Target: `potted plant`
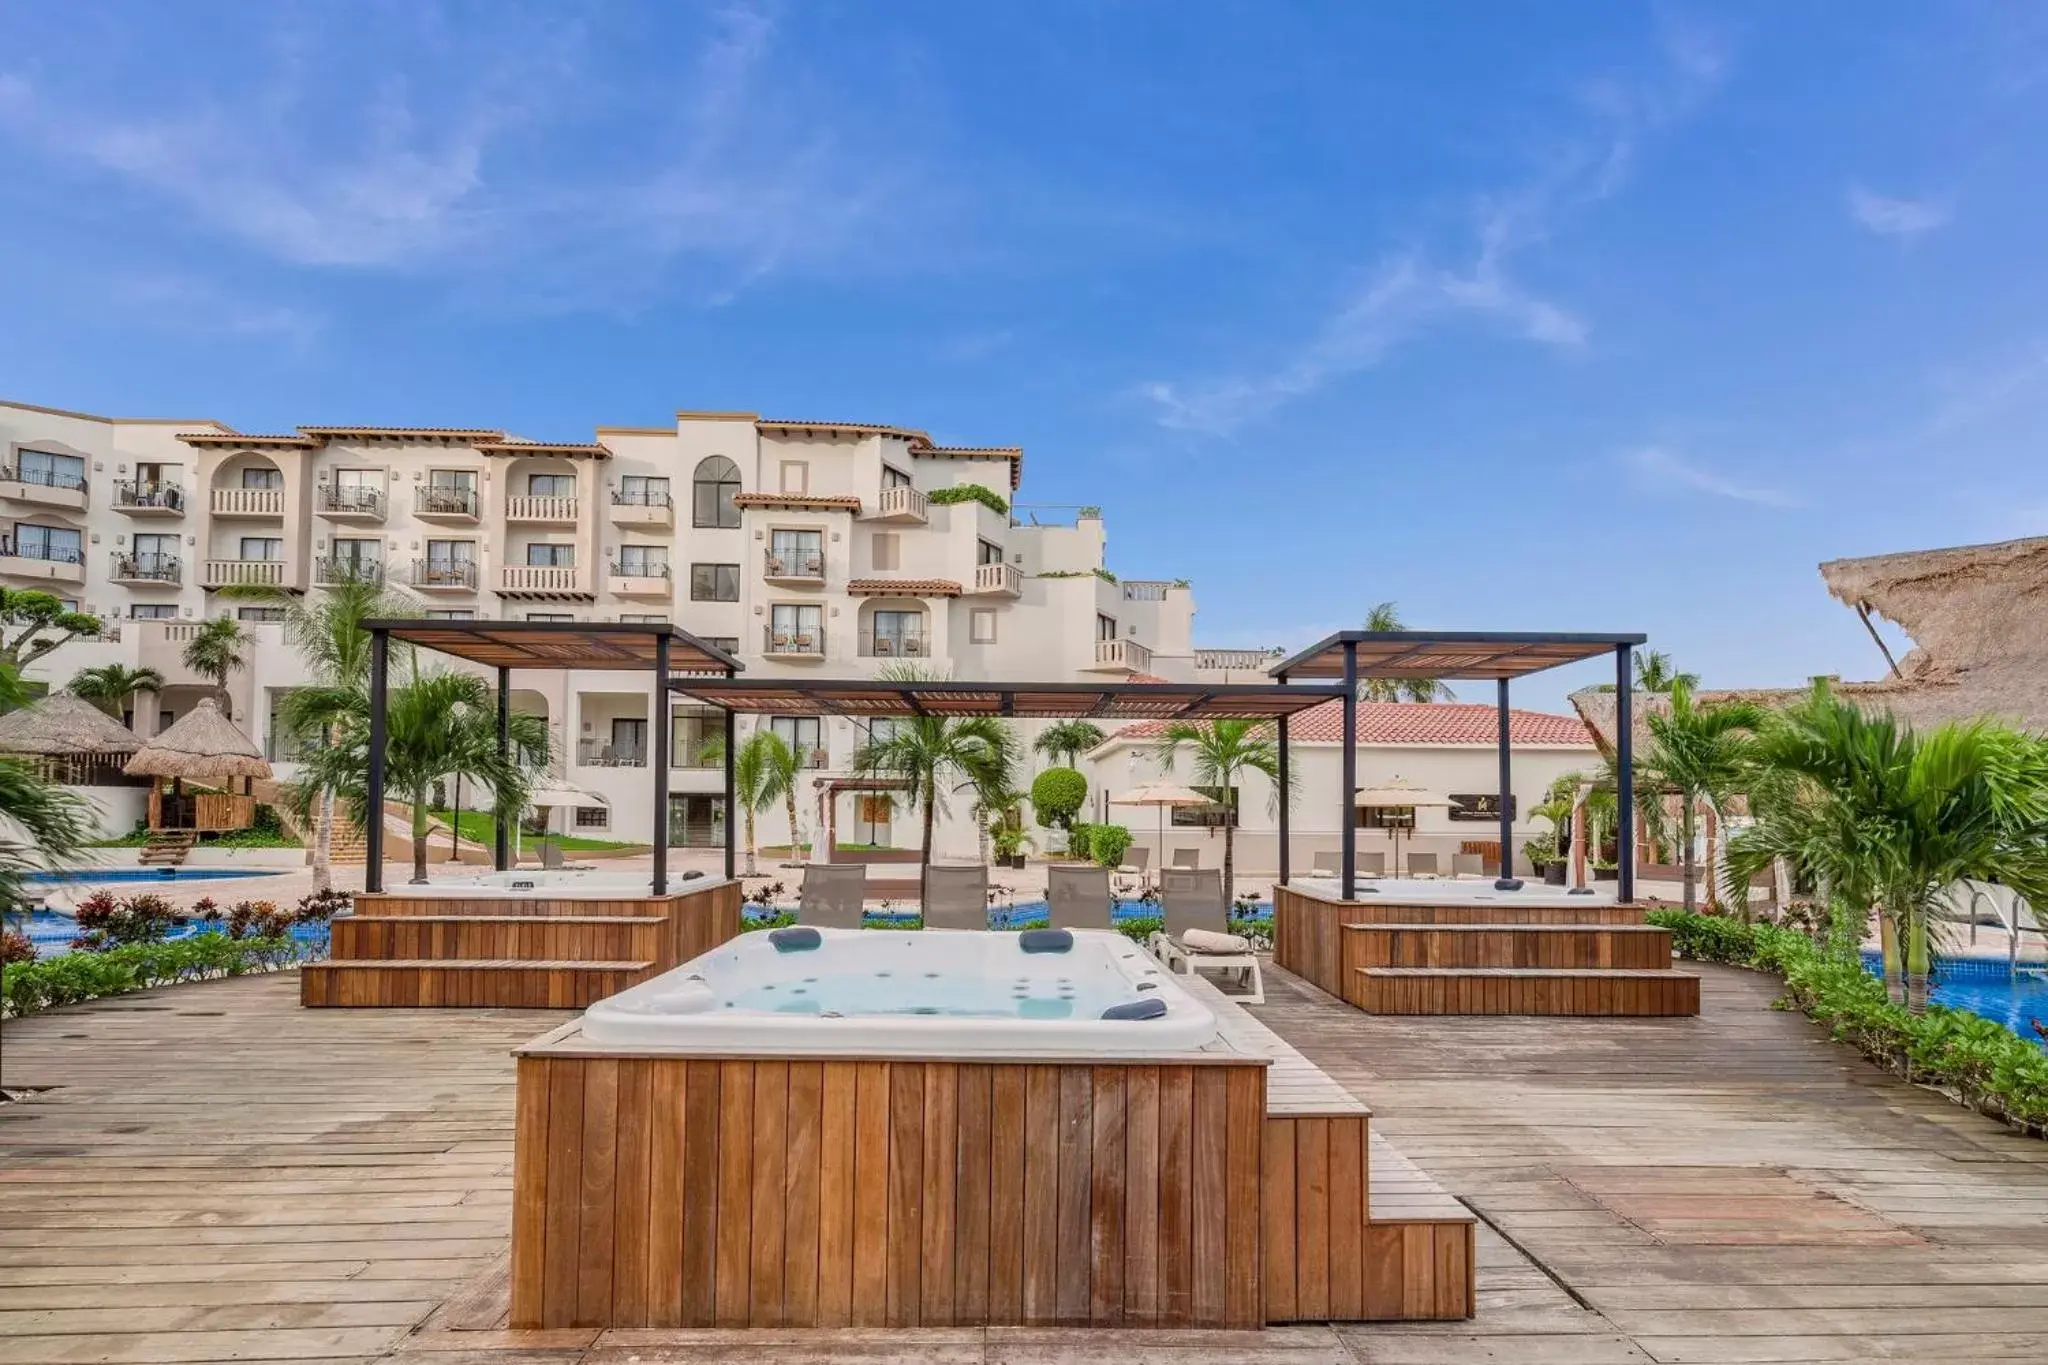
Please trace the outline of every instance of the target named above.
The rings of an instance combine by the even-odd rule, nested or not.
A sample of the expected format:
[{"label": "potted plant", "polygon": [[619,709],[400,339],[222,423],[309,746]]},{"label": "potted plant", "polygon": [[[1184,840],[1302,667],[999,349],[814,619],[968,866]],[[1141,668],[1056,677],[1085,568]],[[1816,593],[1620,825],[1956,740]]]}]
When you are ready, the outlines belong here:
[{"label": "potted plant", "polygon": [[995,866],[1021,869],[1026,865],[1024,850],[1031,842],[1028,835],[1022,830],[998,820],[991,828],[991,841]]},{"label": "potted plant", "polygon": [[1600,857],[1593,860],[1593,880],[1598,881],[1613,881],[1618,880],[1618,863],[1613,859],[1605,857]]}]

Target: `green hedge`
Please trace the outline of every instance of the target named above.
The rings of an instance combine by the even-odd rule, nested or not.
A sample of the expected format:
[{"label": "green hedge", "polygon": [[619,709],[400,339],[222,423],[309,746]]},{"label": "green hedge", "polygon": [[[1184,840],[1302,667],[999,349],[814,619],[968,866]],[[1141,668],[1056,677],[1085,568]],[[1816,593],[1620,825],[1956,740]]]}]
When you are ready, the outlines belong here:
[{"label": "green hedge", "polygon": [[949,505],[973,501],[980,502],[999,515],[1007,516],[1010,510],[1008,502],[992,489],[977,483],[966,483],[934,490],[927,495],[927,501],[932,504]]},{"label": "green hedge", "polygon": [[1912,1080],[1946,1087],[1967,1105],[2040,1134],[2048,1124],[2048,1055],[2034,1042],[1987,1018],[1933,1004],[1919,1017],[1891,1001],[1883,983],[1863,968],[1860,960],[1830,954],[1798,930],[1674,910],[1654,910],[1647,915],[1648,922],[1672,930],[1675,949],[1685,957],[1772,972],[1785,978],[1786,1005],[1829,1027],[1834,1038],[1855,1045],[1872,1060]]},{"label": "green hedge", "polygon": [[25,963],[9,964],[0,975],[0,999],[9,1014],[23,1015],[58,1006],[180,982],[275,968],[297,960],[298,948],[291,938],[233,938],[212,931],[168,942],[130,944],[102,951],[78,951]]}]

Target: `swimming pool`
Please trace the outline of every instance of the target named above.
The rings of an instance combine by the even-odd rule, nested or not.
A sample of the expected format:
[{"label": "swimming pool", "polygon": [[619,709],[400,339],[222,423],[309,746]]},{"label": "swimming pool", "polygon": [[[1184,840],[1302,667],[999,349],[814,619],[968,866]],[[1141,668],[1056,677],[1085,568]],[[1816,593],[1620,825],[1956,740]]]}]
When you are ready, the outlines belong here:
[{"label": "swimming pool", "polygon": [[[79,933],[76,918],[69,913],[39,909],[24,916],[11,913],[6,916],[5,927],[25,933],[41,958],[63,955],[71,951],[71,944]],[[324,952],[330,931],[326,923],[294,924],[291,934],[302,945]],[[175,940],[211,930],[222,930],[219,924],[210,925],[196,921],[181,921],[172,925],[165,935],[166,940]]]},{"label": "swimming pool", "polygon": [[[1935,1002],[1959,1010],[1965,1010],[2007,1026],[2024,1039],[2035,1040],[2039,1037],[2032,1026],[2034,1019],[2048,1024],[2048,979],[2037,971],[2013,977],[2002,959],[1941,958],[1934,963],[1932,998]],[[1864,966],[1875,975],[1882,976],[1882,955],[1867,950],[1863,955]]]},{"label": "swimming pool", "polygon": [[281,875],[280,871],[259,869],[154,867],[148,868],[77,868],[28,872],[21,878],[25,884],[42,886],[110,883],[177,883],[264,878]]},{"label": "swimming pool", "polygon": [[676,969],[592,1005],[583,1018],[583,1034],[594,1043],[728,1054],[922,1056],[959,1053],[1076,1056],[1097,1052],[1184,1050],[1201,1046],[1215,1035],[1215,1017],[1151,957],[1117,931],[1040,931],[1033,933],[865,931],[797,928],[745,935]]}]

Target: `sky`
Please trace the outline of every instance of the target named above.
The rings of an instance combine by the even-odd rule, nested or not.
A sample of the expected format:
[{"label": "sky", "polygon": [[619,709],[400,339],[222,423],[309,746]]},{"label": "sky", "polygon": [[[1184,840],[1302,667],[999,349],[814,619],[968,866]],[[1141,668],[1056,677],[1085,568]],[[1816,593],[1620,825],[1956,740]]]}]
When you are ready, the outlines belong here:
[{"label": "sky", "polygon": [[[703,408],[914,425],[943,443],[1025,446],[1024,503],[1104,507],[1115,571],[1194,580],[1200,644],[1299,647],[1393,599],[1411,627],[1640,632],[1711,686],[1786,685],[1820,673],[1876,677],[1884,662],[1853,613],[1825,595],[1820,560],[2048,533],[2048,175],[2048,6],[1915,0],[1664,4],[1166,2],[791,3],[80,3],[0,0],[0,397],[112,415],[212,417],[253,432],[338,423],[486,426],[557,440]],[[1517,702],[1550,709],[1605,670],[1585,665],[1518,683]]]}]

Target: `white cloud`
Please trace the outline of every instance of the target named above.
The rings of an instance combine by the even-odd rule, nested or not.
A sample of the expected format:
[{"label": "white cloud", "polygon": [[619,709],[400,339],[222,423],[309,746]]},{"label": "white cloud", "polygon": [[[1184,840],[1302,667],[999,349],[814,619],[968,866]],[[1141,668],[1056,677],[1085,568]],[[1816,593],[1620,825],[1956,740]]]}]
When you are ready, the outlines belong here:
[{"label": "white cloud", "polygon": [[1862,228],[1875,234],[1911,239],[1947,225],[1953,216],[1950,207],[1940,201],[1890,197],[1877,194],[1859,185],[1853,185],[1848,191],[1847,206],[1852,219]]},{"label": "white cloud", "polygon": [[1627,453],[1622,459],[1639,489],[1652,494],[1700,494],[1764,507],[1793,508],[1801,505],[1798,499],[1781,490],[1745,483],[1718,470],[1703,467],[1661,447],[1646,447]]}]

